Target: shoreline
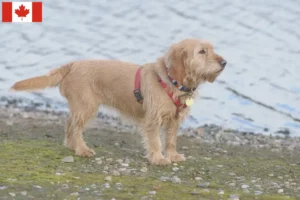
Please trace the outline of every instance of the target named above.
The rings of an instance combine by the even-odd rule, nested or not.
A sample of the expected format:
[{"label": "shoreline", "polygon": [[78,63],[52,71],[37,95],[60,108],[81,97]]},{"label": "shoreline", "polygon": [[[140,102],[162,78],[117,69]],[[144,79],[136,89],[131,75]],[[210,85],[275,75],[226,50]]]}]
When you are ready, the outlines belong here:
[{"label": "shoreline", "polygon": [[[67,119],[67,113],[31,110],[22,108],[10,107],[5,108],[0,107],[0,195],[5,199],[12,199],[16,196],[31,199],[72,199],[76,198],[133,199],[209,199],[250,200],[254,199],[271,200],[297,199],[300,195],[300,137],[257,135],[225,130],[220,127],[211,125],[193,129],[183,129],[178,136],[178,152],[186,155],[187,161],[164,166],[151,166],[144,157],[144,149],[141,143],[141,139],[135,127],[127,124],[116,118],[111,118],[101,114],[87,125],[84,135],[87,144],[97,152],[93,158],[82,158],[75,156],[73,152],[63,146],[65,120]],[[66,163],[62,160],[67,158],[72,160]]]}]

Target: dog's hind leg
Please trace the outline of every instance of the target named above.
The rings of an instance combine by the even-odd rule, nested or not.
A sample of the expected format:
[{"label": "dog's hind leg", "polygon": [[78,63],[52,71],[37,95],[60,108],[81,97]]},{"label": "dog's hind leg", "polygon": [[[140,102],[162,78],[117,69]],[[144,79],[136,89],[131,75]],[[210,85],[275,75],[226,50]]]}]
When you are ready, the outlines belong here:
[{"label": "dog's hind leg", "polygon": [[88,121],[90,119],[95,115],[99,106],[99,105],[95,103],[97,101],[91,101],[91,98],[89,101],[85,101],[81,98],[82,100],[78,99],[74,102],[69,101],[70,108],[71,112],[71,116],[68,118],[66,127],[65,144],[69,149],[75,150],[76,155],[83,157],[90,157],[96,154],[95,153],[95,152],[87,146],[83,139],[82,134],[85,125]]}]

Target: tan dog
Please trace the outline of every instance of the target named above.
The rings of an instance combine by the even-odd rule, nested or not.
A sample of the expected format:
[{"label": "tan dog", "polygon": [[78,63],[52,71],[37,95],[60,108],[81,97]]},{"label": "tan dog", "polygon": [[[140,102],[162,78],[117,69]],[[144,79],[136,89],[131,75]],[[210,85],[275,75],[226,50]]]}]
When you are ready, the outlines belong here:
[{"label": "tan dog", "polygon": [[[155,62],[143,65],[140,76],[141,84],[141,93],[144,99],[142,103],[138,102],[133,92],[136,73],[140,66],[135,64],[118,61],[94,60],[78,61],[67,64],[50,72],[50,74],[21,81],[14,84],[11,89],[15,91],[43,89],[47,87],[54,87],[59,86],[61,94],[67,99],[71,114],[67,121],[65,139],[65,145],[69,148],[75,151],[76,155],[91,157],[96,153],[87,146],[83,139],[82,134],[85,125],[97,112],[100,104],[106,105],[118,109],[122,114],[135,120],[140,124],[141,132],[147,152],[147,158],[153,164],[163,165],[185,160],[184,154],[178,154],[176,150],[176,144],[177,132],[180,124],[188,114],[189,108],[180,108],[178,113],[174,102],[177,98],[183,103],[191,96],[195,96],[190,88],[195,88],[206,81],[213,82],[225,67],[226,61],[214,52],[212,45],[207,42],[196,39],[187,39],[171,46],[166,54]],[[165,131],[165,157],[162,153],[162,146],[160,138],[160,131],[163,127]],[[183,85],[188,92],[179,90],[172,82],[170,78],[177,80],[177,85]],[[168,87],[164,89],[158,80],[158,76]],[[172,99],[168,94],[168,92],[172,94]]]}]

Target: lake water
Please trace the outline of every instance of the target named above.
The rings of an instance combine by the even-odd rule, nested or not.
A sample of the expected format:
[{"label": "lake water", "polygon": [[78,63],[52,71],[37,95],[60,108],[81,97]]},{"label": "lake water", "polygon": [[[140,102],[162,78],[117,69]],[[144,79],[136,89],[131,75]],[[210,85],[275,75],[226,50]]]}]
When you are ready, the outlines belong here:
[{"label": "lake water", "polygon": [[[9,87],[18,80],[47,73],[51,69],[55,68],[70,61],[84,59],[116,59],[133,62],[140,64],[153,61],[164,53],[170,44],[186,38],[195,37],[209,40],[214,44],[216,52],[223,56],[228,62],[226,69],[214,84],[205,84],[200,87],[199,97],[192,108],[191,117],[185,122],[184,126],[196,126],[213,123],[219,125],[244,131],[263,132],[267,134],[283,128],[289,129],[292,134],[300,136],[300,20],[300,1],[294,0],[285,1],[273,0],[241,0],[225,1],[214,0],[210,1],[196,0],[184,1],[176,0],[162,1],[154,0],[150,1],[126,0],[119,1],[71,0],[54,0],[43,2],[43,22],[22,24],[12,23],[0,23],[0,95],[12,98],[25,98],[39,102],[50,102],[59,109],[66,109],[66,102],[59,94],[58,89],[51,89],[36,93],[22,93],[12,94],[8,92]],[[117,114],[106,109],[105,113]]]}]

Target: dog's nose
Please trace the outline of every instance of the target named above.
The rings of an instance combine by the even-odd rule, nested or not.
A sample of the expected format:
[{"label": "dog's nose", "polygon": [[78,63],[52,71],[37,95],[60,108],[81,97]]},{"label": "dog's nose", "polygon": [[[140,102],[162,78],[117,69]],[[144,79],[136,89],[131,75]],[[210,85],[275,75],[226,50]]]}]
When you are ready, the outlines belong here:
[{"label": "dog's nose", "polygon": [[224,68],[226,66],[227,62],[226,60],[222,60],[218,63]]}]

